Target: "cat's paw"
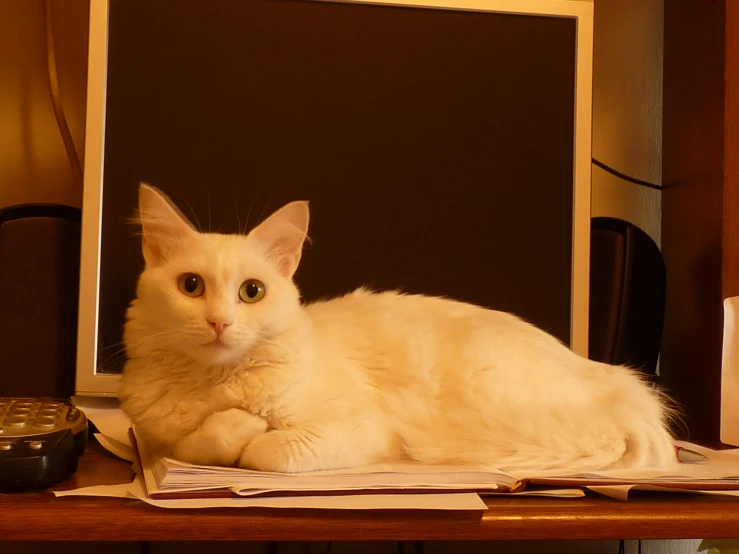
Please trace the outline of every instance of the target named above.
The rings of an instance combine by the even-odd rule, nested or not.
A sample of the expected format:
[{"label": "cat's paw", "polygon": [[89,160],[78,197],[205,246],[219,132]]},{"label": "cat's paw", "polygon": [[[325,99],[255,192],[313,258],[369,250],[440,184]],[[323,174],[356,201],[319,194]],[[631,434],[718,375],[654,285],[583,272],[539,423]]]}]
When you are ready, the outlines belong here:
[{"label": "cat's paw", "polygon": [[247,445],[240,458],[238,465],[243,468],[262,471],[290,473],[315,470],[311,461],[313,457],[310,452],[305,452],[306,446],[302,438],[298,432],[290,430],[280,430],[268,432],[257,437]]},{"label": "cat's paw", "polygon": [[245,447],[257,437],[266,433],[268,425],[266,419],[235,408],[214,413],[207,417],[198,429],[178,442],[175,446],[174,451],[175,458],[192,463],[206,465],[219,465],[230,466],[235,464]]}]

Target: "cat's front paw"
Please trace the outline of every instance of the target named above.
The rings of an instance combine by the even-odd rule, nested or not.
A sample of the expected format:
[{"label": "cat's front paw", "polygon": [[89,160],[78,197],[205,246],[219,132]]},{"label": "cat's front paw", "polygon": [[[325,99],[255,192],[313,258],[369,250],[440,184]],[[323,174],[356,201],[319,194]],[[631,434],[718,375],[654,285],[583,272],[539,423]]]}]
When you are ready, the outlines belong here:
[{"label": "cat's front paw", "polygon": [[267,424],[266,419],[235,408],[213,413],[204,420],[200,427],[177,443],[174,449],[174,455],[177,459],[195,464],[231,466],[235,464],[245,447],[257,437],[264,434],[267,430]]},{"label": "cat's front paw", "polygon": [[276,430],[258,436],[248,444],[240,458],[238,465],[243,468],[264,471],[286,473],[293,473],[314,470],[313,456],[306,448],[306,444],[298,432],[291,430]]}]

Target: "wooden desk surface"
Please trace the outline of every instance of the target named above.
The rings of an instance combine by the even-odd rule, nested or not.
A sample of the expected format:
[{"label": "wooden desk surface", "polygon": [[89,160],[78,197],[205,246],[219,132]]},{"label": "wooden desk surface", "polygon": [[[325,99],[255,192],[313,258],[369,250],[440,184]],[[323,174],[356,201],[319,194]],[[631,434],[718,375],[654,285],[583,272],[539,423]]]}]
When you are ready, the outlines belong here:
[{"label": "wooden desk surface", "polygon": [[[579,499],[489,498],[487,512],[344,511],[259,509],[254,508],[232,509],[182,510],[156,508],[139,501],[110,498],[55,498],[49,493],[0,494],[0,540],[101,540],[124,541],[165,540],[242,540],[249,541],[282,540],[491,540],[504,539],[739,538],[739,499],[679,494],[655,495],[637,495],[633,500],[622,502],[595,496]],[[130,481],[133,475],[129,465],[108,455],[96,444],[92,444],[80,464],[80,469],[73,479],[59,485],[58,490],[97,484],[115,484]]]}]

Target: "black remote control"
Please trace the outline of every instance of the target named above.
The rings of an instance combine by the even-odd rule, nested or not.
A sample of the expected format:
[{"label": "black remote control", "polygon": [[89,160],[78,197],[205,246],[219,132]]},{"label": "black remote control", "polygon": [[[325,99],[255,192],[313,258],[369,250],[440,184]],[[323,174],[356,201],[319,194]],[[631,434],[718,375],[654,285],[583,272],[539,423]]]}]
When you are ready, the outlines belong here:
[{"label": "black remote control", "polygon": [[86,448],[88,424],[85,415],[67,399],[0,397],[0,492],[18,492],[42,489],[66,478],[76,472],[79,458]]}]

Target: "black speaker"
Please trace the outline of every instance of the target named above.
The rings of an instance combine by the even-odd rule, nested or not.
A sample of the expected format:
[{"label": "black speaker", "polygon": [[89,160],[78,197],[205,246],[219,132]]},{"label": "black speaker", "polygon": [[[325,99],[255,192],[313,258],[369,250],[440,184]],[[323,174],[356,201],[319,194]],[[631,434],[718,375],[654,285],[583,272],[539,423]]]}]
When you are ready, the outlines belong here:
[{"label": "black speaker", "polygon": [[647,233],[630,223],[616,218],[597,217],[592,219],[591,230],[589,339],[589,357],[594,360],[633,367],[651,375],[656,374],[664,321],[666,286],[666,267],[660,249]]},{"label": "black speaker", "polygon": [[81,211],[74,207],[50,204],[27,204],[0,209],[0,344],[0,396],[42,396],[67,397],[74,394],[80,252]]}]

